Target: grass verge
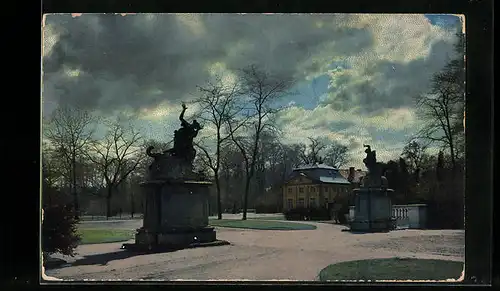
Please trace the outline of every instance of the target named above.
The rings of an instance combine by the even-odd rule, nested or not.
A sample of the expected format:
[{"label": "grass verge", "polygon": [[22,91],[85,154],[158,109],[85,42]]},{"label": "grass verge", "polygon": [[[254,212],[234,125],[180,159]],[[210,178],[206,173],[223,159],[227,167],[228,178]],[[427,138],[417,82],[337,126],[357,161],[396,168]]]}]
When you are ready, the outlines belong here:
[{"label": "grass verge", "polygon": [[80,244],[95,244],[117,242],[126,241],[132,239],[134,236],[134,230],[113,229],[81,228],[78,231],[81,237]]},{"label": "grass verge", "polygon": [[224,219],[220,220],[214,219],[209,221],[209,224],[212,226],[234,228],[253,229],[266,230],[312,230],[316,229],[316,226],[308,224],[299,223],[295,223],[280,221],[271,221],[255,219],[241,220],[228,219],[224,220]]},{"label": "grass verge", "polygon": [[275,216],[272,216],[268,217],[255,217],[249,218],[247,219],[256,220],[272,220],[285,221],[285,218],[283,217]]},{"label": "grass verge", "polygon": [[330,265],[319,272],[319,281],[346,280],[435,280],[458,279],[461,275],[463,268],[463,262],[428,259],[394,258],[389,259],[382,259],[364,260],[344,262]]}]

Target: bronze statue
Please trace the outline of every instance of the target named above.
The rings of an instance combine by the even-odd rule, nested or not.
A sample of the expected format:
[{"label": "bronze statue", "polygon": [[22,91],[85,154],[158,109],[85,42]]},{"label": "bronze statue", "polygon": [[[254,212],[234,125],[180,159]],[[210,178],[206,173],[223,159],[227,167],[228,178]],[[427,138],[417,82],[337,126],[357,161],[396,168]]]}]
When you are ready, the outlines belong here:
[{"label": "bronze statue", "polygon": [[173,148],[164,151],[160,153],[153,153],[154,146],[149,146],[146,151],[147,155],[153,158],[154,160],[149,168],[150,178],[155,179],[166,177],[174,178],[179,177],[186,177],[193,174],[192,168],[194,159],[197,151],[194,149],[193,140],[202,128],[200,124],[195,119],[191,124],[184,119],[184,114],[187,108],[183,102],[182,107],[182,111],[179,117],[182,126],[177,130],[174,131],[174,144]]},{"label": "bronze statue", "polygon": [[193,144],[193,140],[197,135],[200,129],[202,128],[195,118],[191,124],[184,119],[184,114],[187,108],[187,106],[182,102],[182,110],[179,119],[181,122],[181,128],[175,131],[174,132],[174,141],[173,154],[177,156],[185,159],[190,162],[193,161],[196,154]]},{"label": "bronze statue", "polygon": [[373,174],[377,165],[376,156],[376,152],[371,150],[371,146],[369,145],[364,145],[362,146],[368,148],[364,151],[367,155],[365,159],[363,159],[364,164],[365,164],[369,171],[369,172]]},{"label": "bronze statue", "polygon": [[[182,102],[182,111],[178,119],[181,121],[181,128],[174,131],[174,145],[172,149],[169,149],[163,152],[163,154],[169,154],[176,157],[184,159],[187,163],[192,163],[196,154],[193,144],[193,140],[197,135],[200,129],[202,129],[201,125],[194,119],[191,124],[184,119],[184,114],[187,108],[187,106]],[[148,155],[156,159],[157,157],[151,153],[152,147],[150,147],[148,152],[147,150]]]}]

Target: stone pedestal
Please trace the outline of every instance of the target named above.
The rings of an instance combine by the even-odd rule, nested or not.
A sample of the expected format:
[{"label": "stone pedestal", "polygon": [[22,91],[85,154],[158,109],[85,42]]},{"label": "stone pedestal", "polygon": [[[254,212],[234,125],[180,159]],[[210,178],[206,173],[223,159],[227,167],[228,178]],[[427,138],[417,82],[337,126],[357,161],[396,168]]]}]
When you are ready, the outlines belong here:
[{"label": "stone pedestal", "polygon": [[359,189],[354,189],[355,201],[354,219],[350,222],[350,230],[353,231],[371,232],[388,231],[393,229],[392,208],[390,193],[394,191],[392,189],[378,188],[361,188]]},{"label": "stone pedestal", "polygon": [[228,244],[229,243],[217,240],[215,231],[212,227],[208,227],[208,206],[210,182],[179,179],[162,179],[160,180],[153,180],[140,184],[143,188],[145,201],[143,223],[143,227],[137,230],[135,237],[135,244],[125,244],[123,248],[134,249],[178,249],[196,246],[202,246]]}]

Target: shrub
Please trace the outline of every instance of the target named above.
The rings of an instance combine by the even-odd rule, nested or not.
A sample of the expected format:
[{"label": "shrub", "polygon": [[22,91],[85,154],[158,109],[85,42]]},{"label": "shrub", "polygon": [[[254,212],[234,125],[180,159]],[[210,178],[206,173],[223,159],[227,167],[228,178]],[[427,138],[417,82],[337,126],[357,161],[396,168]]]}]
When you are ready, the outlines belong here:
[{"label": "shrub", "polygon": [[330,218],[330,214],[328,209],[324,207],[320,207],[318,208],[310,208],[309,211],[309,219],[314,221],[323,220],[329,220]]},{"label": "shrub", "polygon": [[260,204],[255,206],[256,213],[276,213],[277,207],[277,205],[270,205]]},{"label": "shrub", "polygon": [[286,221],[287,220],[303,220],[307,217],[308,220],[316,220],[314,221],[323,220],[328,220],[330,219],[330,215],[328,209],[323,207],[312,208],[308,208],[298,207],[299,208],[295,208],[285,211],[284,213]]},{"label": "shrub", "polygon": [[77,230],[78,219],[74,218],[74,214],[70,206],[64,205],[53,205],[49,206],[45,206],[44,209],[42,227],[42,251],[47,254],[59,253],[70,256],[74,256],[74,251],[77,246],[80,239]]},{"label": "shrub", "polygon": [[290,209],[284,212],[285,218],[287,220],[304,220],[304,219],[307,214],[307,209],[302,207],[300,207],[296,208]]},{"label": "shrub", "polygon": [[427,227],[431,229],[463,229],[464,225],[464,219],[463,204],[458,201],[449,201],[428,201],[427,206],[428,204],[427,223]]}]

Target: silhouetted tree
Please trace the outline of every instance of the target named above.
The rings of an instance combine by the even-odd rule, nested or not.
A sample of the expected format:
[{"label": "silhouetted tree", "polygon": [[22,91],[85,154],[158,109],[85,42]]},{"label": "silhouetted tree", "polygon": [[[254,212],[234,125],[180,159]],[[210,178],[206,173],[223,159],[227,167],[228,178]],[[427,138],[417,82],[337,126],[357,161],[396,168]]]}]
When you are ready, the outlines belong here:
[{"label": "silhouetted tree", "polygon": [[410,180],[409,178],[410,176],[406,162],[403,158],[399,158],[399,186],[399,190],[401,193],[403,197],[404,203],[408,203],[408,198],[410,194],[409,192],[410,186]]},{"label": "silhouetted tree", "polygon": [[218,219],[222,219],[220,171],[221,165],[221,151],[222,145],[230,139],[229,127],[227,125],[228,122],[236,123],[231,126],[231,130],[235,131],[239,129],[244,125],[244,121],[236,121],[235,116],[241,112],[242,108],[238,106],[238,99],[241,95],[239,85],[240,84],[236,83],[229,85],[225,84],[221,78],[217,77],[214,83],[210,82],[204,87],[199,86],[199,90],[202,95],[195,101],[202,107],[199,113],[200,119],[212,125],[215,129],[215,153],[210,153],[208,149],[199,142],[195,145],[202,150],[203,157],[202,158],[205,164],[210,168],[213,173],[216,189]]},{"label": "silhouetted tree", "polygon": [[436,177],[438,182],[443,182],[444,178],[444,155],[442,151],[439,151],[438,156],[436,167]]},{"label": "silhouetted tree", "polygon": [[74,212],[75,219],[79,217],[79,203],[77,187],[77,164],[79,159],[86,154],[94,132],[93,122],[95,121],[94,117],[86,111],[72,107],[62,106],[55,110],[49,118],[44,123],[44,136],[55,150],[60,156],[60,161],[63,166],[65,171],[70,179],[71,192],[73,196]]},{"label": "silhouetted tree", "polygon": [[106,218],[111,217],[111,199],[116,189],[128,176],[132,172],[137,168],[141,160],[145,158],[144,152],[141,148],[141,136],[132,128],[125,128],[119,121],[111,123],[108,133],[103,140],[97,140],[93,142],[93,150],[87,157],[97,165],[105,181],[106,187]]},{"label": "silhouetted tree", "polygon": [[457,57],[453,59],[439,72],[434,75],[432,79],[431,89],[428,94],[424,94],[417,97],[418,113],[426,123],[419,133],[419,137],[437,143],[446,148],[449,152],[452,168],[452,176],[454,177],[456,170],[456,161],[460,154],[463,154],[464,140],[464,130],[463,123],[465,111],[465,75],[464,58],[465,48],[463,40],[463,34],[459,33],[456,47]]},{"label": "silhouetted tree", "polygon": [[304,144],[301,144],[301,150],[300,157],[305,165],[320,164],[324,162],[324,160],[322,156],[321,157],[321,153],[326,147],[326,146],[323,142],[319,140],[319,138],[308,137],[310,143],[308,145]]},{"label": "silhouetted tree", "polygon": [[247,215],[248,201],[251,180],[254,176],[256,170],[260,139],[263,131],[273,128],[272,116],[282,108],[274,107],[275,101],[288,94],[292,84],[291,80],[284,79],[279,76],[270,74],[252,65],[240,71],[239,78],[241,82],[242,94],[246,96],[246,114],[245,118],[250,118],[250,122],[246,128],[251,138],[247,138],[237,137],[234,133],[234,119],[227,119],[228,128],[233,142],[240,151],[244,159],[246,177],[243,201],[243,220],[246,220]]},{"label": "silhouetted tree", "polygon": [[411,173],[414,177],[416,183],[420,182],[419,181],[422,164],[426,151],[427,146],[415,140],[412,140],[404,147],[401,156],[407,160],[408,164],[408,168]]},{"label": "silhouetted tree", "polygon": [[325,163],[329,165],[334,167],[339,168],[343,166],[349,162],[349,160],[348,147],[337,142],[332,142],[328,144],[327,145],[325,150],[324,159]]}]

